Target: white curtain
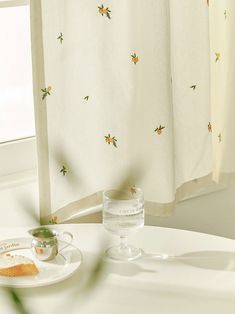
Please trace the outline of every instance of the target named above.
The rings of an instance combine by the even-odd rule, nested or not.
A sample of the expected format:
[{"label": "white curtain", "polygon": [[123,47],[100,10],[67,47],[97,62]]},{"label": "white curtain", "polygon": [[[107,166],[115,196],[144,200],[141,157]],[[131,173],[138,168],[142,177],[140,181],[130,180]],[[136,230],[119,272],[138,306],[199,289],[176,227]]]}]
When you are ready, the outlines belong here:
[{"label": "white curtain", "polygon": [[235,45],[235,37],[234,33],[235,25],[235,1],[231,0],[218,1],[212,0],[210,2],[210,27],[211,67],[211,100],[212,112],[213,134],[213,167],[214,171],[213,176],[217,182],[223,175],[235,171],[235,150],[234,146],[235,140],[235,90],[234,86],[235,80],[235,61],[234,57]]},{"label": "white curtain", "polygon": [[235,20],[235,4],[233,0],[144,0],[109,0],[102,3],[94,0],[32,0],[31,6],[32,40],[35,105],[38,145],[40,186],[41,216],[43,221],[54,223],[63,222],[82,209],[97,205],[100,201],[100,191],[125,184],[131,188],[139,185],[144,191],[145,199],[150,202],[146,209],[153,214],[165,214],[171,211],[176,200],[189,195],[211,183],[213,178],[218,182],[222,173],[229,173],[235,170],[235,162],[233,145],[235,136],[234,75],[233,41]]}]

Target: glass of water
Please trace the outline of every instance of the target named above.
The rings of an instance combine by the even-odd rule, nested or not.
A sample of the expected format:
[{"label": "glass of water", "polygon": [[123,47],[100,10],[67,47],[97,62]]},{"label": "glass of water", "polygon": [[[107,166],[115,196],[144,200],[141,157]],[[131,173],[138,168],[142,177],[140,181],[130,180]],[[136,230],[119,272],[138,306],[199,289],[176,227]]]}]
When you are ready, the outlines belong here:
[{"label": "glass of water", "polygon": [[120,236],[120,244],[116,246],[110,247],[105,253],[111,258],[124,261],[133,260],[141,256],[141,249],[135,247],[127,243],[127,237],[137,231],[144,226],[144,199],[142,190],[139,188],[134,187],[134,188],[123,190],[108,190],[104,191],[103,196],[103,224],[106,230],[116,235]]}]

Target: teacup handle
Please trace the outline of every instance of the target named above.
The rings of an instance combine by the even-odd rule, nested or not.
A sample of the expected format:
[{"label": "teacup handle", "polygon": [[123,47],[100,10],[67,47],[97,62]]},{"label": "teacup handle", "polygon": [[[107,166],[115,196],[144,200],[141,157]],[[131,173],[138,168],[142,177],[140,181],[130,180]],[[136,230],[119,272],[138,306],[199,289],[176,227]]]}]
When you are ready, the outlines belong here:
[{"label": "teacup handle", "polygon": [[57,236],[59,237],[61,236],[65,236],[63,235],[69,236],[69,242],[63,247],[59,250],[57,251],[60,252],[66,248],[72,243],[73,239],[73,235],[71,233],[66,231],[61,231],[63,232],[59,232]]}]

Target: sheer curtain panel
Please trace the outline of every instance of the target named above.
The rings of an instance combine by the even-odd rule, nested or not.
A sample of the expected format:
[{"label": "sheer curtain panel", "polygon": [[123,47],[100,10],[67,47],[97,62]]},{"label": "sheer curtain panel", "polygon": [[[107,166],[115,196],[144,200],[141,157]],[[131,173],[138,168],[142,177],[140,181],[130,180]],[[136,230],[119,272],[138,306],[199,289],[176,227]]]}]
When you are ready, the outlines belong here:
[{"label": "sheer curtain panel", "polygon": [[33,0],[31,4],[31,16],[35,103],[39,164],[41,216],[43,222],[58,223],[85,212],[98,210],[101,202],[101,191],[111,187],[128,186],[134,192],[137,185],[144,190],[147,213],[158,215],[170,214],[174,207],[175,202],[219,181],[221,174],[233,172],[235,167],[233,142],[235,135],[234,119],[235,115],[233,82],[234,82],[233,34],[235,14],[235,5],[234,1],[184,0],[110,0],[103,2],[92,0]]}]

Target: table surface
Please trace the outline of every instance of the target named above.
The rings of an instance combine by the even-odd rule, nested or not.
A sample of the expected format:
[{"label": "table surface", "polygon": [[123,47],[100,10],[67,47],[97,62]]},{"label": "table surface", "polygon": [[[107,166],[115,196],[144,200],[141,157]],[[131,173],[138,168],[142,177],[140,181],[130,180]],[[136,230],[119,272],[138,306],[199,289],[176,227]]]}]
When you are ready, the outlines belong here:
[{"label": "table surface", "polygon": [[[74,238],[73,244],[81,250],[83,255],[83,262],[81,266],[71,277],[59,283],[50,286],[27,289],[15,289],[22,298],[30,314],[52,313],[63,314],[77,313],[86,314],[104,313],[111,314],[153,313],[170,314],[196,314],[201,313],[210,314],[235,314],[235,240],[194,232],[167,228],[153,227],[146,226],[137,233],[129,238],[129,242],[143,249],[146,254],[153,254],[164,253],[175,257],[166,260],[145,256],[133,262],[117,262],[109,260],[104,260],[102,272],[96,277],[96,285],[90,287],[87,283],[94,269],[99,254],[111,244],[117,244],[119,239],[104,230],[103,226],[99,224],[82,224],[70,225],[56,225],[55,229],[73,232]],[[0,228],[0,241],[5,239],[28,236],[26,228]],[[0,295],[0,312],[10,314],[14,312],[4,290]]]}]

